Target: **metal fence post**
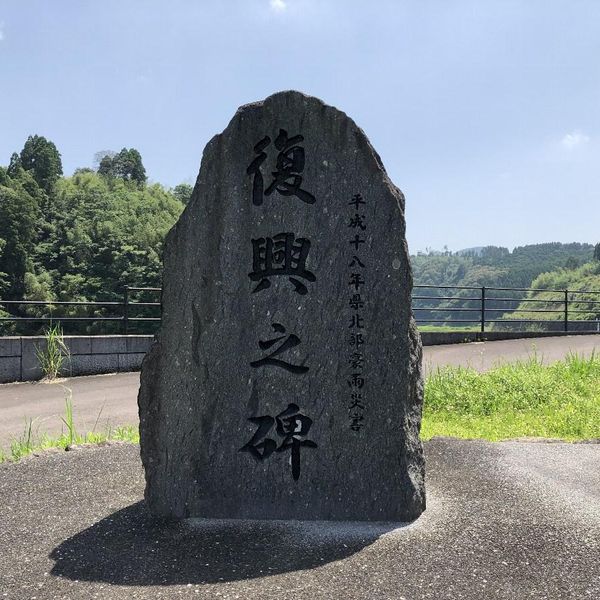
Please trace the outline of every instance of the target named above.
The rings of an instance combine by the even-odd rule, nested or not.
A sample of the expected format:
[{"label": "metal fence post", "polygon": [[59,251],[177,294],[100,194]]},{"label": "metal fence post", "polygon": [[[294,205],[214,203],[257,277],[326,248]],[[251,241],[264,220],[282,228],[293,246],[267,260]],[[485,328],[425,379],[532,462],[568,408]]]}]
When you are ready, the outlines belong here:
[{"label": "metal fence post", "polygon": [[564,310],[564,331],[568,333],[568,290],[564,290],[564,305],[565,303]]},{"label": "metal fence post", "polygon": [[123,312],[122,331],[124,335],[128,335],[128,315],[129,293],[129,286],[125,284],[124,288],[123,299]]},{"label": "metal fence post", "polygon": [[485,286],[482,286],[481,291],[481,333],[485,333]]}]

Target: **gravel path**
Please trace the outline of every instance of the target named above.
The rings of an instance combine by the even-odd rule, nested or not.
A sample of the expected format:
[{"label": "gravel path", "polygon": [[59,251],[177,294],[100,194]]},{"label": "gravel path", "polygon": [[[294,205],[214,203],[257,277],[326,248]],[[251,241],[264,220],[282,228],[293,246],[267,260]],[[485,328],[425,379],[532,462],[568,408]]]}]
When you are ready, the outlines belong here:
[{"label": "gravel path", "polygon": [[436,439],[426,443],[428,510],[413,524],[321,523],[194,520],[175,525],[150,521],[143,507],[143,474],[136,445],[118,444],[42,454],[16,464],[0,465],[0,498],[3,508],[0,530],[0,597],[14,600],[171,598],[242,599],[379,599],[383,600],[450,599],[600,599],[600,444],[512,442],[498,443]]}]

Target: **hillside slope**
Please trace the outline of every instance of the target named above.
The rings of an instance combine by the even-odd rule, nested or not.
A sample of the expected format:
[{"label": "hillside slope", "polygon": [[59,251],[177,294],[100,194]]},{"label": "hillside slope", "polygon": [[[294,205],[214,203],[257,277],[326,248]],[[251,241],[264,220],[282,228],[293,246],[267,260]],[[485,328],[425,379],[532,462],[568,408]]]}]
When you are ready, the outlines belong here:
[{"label": "hillside slope", "polygon": [[[553,330],[557,328],[554,322],[559,321],[561,328],[564,322],[564,290],[569,290],[568,299],[568,314],[569,328],[573,330],[594,328],[589,323],[584,325],[581,321],[600,321],[600,261],[594,260],[576,269],[571,270],[564,268],[541,274],[532,283],[532,288],[549,291],[529,292],[526,297],[519,305],[517,310],[511,315],[506,314],[504,318],[533,320],[538,321],[541,329]],[[551,312],[534,312],[534,311],[546,310]],[[541,323],[548,320],[551,323]]]},{"label": "hillside slope", "polygon": [[[591,244],[574,243],[566,244],[556,242],[518,247],[511,252],[506,248],[490,246],[471,253],[467,252],[437,254],[432,252],[411,257],[415,285],[441,285],[496,288],[532,288],[532,281],[543,273],[564,270],[568,273],[591,260],[594,248]],[[433,288],[417,288],[414,295],[422,297],[413,303],[420,323],[442,325],[461,321],[461,327],[473,326],[479,323],[481,302],[479,290],[457,289],[444,290]],[[488,320],[500,319],[504,310],[518,307],[520,301],[526,297],[525,292],[490,290],[486,304]],[[456,299],[442,300],[428,300],[432,296],[452,296]]]}]

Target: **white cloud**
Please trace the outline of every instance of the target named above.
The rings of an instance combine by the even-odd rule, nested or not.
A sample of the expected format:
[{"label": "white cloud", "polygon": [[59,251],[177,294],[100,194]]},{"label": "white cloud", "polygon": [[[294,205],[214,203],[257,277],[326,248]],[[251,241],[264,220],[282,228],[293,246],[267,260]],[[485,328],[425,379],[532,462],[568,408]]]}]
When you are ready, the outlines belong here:
[{"label": "white cloud", "polygon": [[561,145],[569,151],[575,148],[583,145],[590,141],[590,137],[578,130],[572,132],[567,134],[563,137],[561,141]]},{"label": "white cloud", "polygon": [[0,20],[0,41],[4,40],[4,22],[1,22]]},{"label": "white cloud", "polygon": [[287,6],[286,1],[284,0],[270,0],[270,8],[275,11],[278,12],[282,12],[286,10]]}]

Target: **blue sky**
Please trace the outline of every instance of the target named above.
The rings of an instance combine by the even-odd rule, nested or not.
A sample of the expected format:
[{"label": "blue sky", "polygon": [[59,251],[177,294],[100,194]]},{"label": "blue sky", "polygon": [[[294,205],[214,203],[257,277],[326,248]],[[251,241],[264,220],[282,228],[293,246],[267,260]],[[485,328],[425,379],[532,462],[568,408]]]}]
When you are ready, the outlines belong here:
[{"label": "blue sky", "polygon": [[62,155],[65,174],[92,164],[95,151],[135,146],[141,153],[150,179],[168,185],[195,181],[204,144],[227,124],[237,107],[283,89],[300,89],[346,111],[364,129],[381,156],[390,175],[407,197],[407,233],[411,252],[446,245],[451,249],[490,244],[511,246],[548,241],[600,242],[600,1],[487,1],[222,0],[125,1],[0,0],[0,164],[7,164],[11,153],[20,150],[28,134],[38,133],[54,141]]}]

